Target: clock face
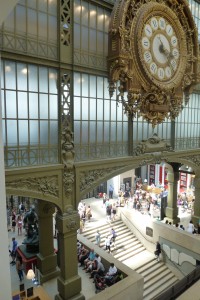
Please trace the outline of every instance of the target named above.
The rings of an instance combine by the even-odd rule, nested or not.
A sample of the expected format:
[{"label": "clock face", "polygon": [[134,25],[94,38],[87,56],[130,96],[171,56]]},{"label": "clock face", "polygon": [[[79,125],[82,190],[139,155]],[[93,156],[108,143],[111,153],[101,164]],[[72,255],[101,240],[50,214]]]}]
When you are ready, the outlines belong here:
[{"label": "clock face", "polygon": [[146,70],[148,75],[154,78],[159,82],[169,82],[169,80],[172,80],[176,73],[180,62],[180,47],[175,29],[168,19],[159,15],[155,15],[147,20],[144,25],[142,31],[141,48],[142,58],[144,62],[144,66]]}]

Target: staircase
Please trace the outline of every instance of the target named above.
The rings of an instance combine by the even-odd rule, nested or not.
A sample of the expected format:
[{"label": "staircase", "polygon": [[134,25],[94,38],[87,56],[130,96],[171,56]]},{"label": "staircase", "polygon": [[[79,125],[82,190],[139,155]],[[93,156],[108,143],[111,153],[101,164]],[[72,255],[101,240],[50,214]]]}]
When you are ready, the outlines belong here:
[{"label": "staircase", "polygon": [[101,243],[100,245],[103,249],[106,236],[110,235],[110,231],[112,227],[113,227],[117,234],[117,236],[115,244],[115,248],[111,246],[111,252],[114,257],[134,270],[141,275],[144,279],[144,287],[143,300],[152,300],[166,289],[167,289],[178,281],[177,277],[173,274],[169,268],[162,262],[157,262],[152,254],[148,251],[145,248],[142,244],[124,223],[120,220],[116,220],[110,224],[108,223],[102,225],[97,227],[93,226],[89,228],[86,228],[82,235],[95,244],[95,235],[98,228],[101,234]]}]

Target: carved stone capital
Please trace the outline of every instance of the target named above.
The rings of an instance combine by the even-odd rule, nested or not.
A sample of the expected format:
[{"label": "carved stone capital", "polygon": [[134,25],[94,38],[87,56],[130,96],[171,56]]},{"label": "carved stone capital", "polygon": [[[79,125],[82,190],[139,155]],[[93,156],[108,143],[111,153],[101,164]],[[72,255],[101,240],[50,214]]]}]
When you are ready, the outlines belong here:
[{"label": "carved stone capital", "polygon": [[61,214],[58,212],[57,211],[56,218],[56,225],[59,232],[59,233],[63,234],[67,234],[68,233],[77,231],[80,226],[80,219],[78,213],[72,209],[68,208],[68,212]]},{"label": "carved stone capital", "polygon": [[55,211],[55,205],[51,203],[44,201],[39,200],[38,203],[38,216],[41,217],[45,217],[52,216],[52,215]]}]

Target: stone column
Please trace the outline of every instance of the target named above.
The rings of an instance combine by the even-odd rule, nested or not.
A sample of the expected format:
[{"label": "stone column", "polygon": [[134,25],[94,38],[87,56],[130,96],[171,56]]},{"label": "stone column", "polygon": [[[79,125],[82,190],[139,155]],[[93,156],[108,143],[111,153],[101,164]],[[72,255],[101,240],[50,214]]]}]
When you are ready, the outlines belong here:
[{"label": "stone column", "polygon": [[77,250],[77,230],[79,227],[80,222],[79,218],[78,213],[69,207],[66,212],[62,214],[59,210],[57,213],[56,218],[56,223],[58,231],[58,247],[59,255],[60,275],[58,279],[58,290],[59,294],[55,296],[55,300],[67,300],[71,299],[76,300],[84,300],[85,298],[81,293],[81,279],[78,273]]},{"label": "stone column", "polygon": [[195,189],[195,195],[194,210],[194,214],[192,218],[192,220],[195,226],[196,226],[197,223],[199,223],[200,217],[200,177],[197,175],[195,175],[194,183]]},{"label": "stone column", "polygon": [[167,219],[174,224],[178,223],[180,222],[180,218],[178,218],[177,196],[177,186],[179,178],[179,174],[178,170],[180,166],[179,164],[176,164],[175,167],[173,163],[172,168],[173,166],[173,171],[168,171],[167,177],[168,183],[168,190],[167,205],[165,213],[166,215],[166,219]]},{"label": "stone column", "polygon": [[40,282],[43,283],[53,278],[58,276],[60,271],[59,270],[57,266],[57,253],[56,255],[54,250],[53,229],[53,216],[52,216],[55,210],[55,206],[48,202],[40,200],[38,200],[38,216],[39,238],[39,253],[37,256],[38,261],[37,261],[39,272],[40,270]]}]

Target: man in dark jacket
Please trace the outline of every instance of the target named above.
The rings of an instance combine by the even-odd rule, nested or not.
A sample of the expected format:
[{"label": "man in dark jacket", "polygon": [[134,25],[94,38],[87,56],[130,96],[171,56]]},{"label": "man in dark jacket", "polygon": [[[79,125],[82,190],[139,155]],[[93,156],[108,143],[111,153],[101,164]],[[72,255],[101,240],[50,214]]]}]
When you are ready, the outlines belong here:
[{"label": "man in dark jacket", "polygon": [[157,261],[160,261],[160,258],[159,257],[161,253],[161,246],[159,242],[158,243],[157,241],[156,246],[155,254]]}]

